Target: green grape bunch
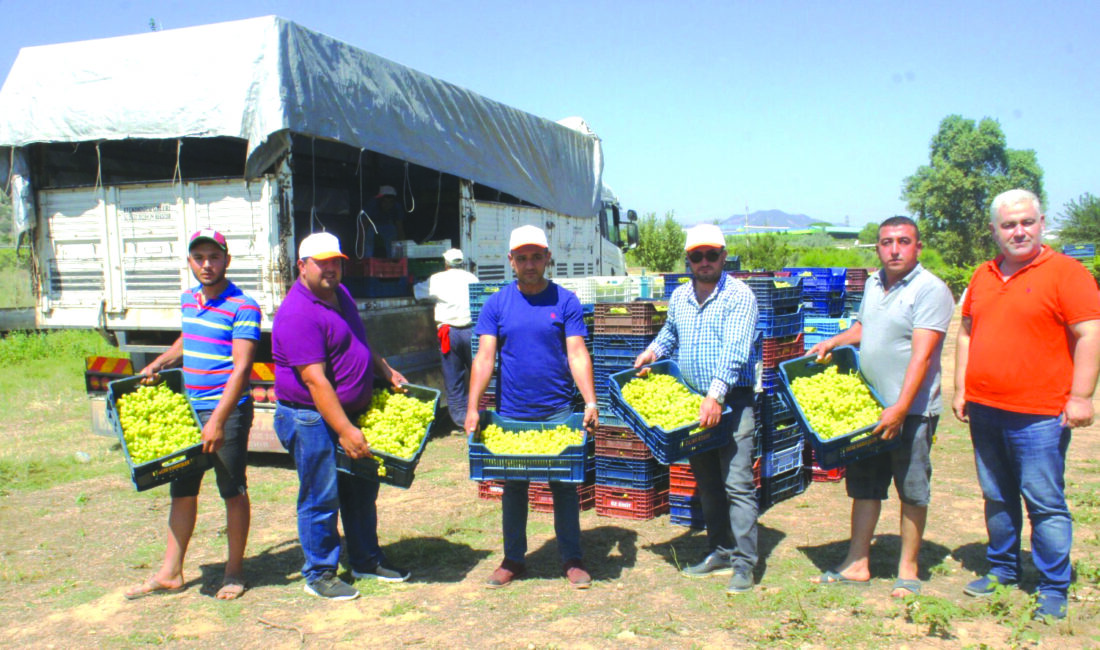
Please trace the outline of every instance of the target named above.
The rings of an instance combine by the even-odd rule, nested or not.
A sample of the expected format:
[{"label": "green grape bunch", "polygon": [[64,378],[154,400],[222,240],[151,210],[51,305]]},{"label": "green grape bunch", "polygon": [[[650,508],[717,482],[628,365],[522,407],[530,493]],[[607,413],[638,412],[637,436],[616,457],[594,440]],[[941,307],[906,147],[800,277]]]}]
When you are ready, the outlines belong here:
[{"label": "green grape bunch", "polygon": [[499,455],[559,455],[568,447],[584,443],[584,432],[563,424],[551,429],[538,430],[538,429],[509,432],[504,431],[499,425],[489,424],[482,432],[482,441],[491,453]]},{"label": "green grape bunch", "polygon": [[857,373],[841,373],[836,366],[830,366],[822,372],[809,376],[796,378],[790,383],[790,388],[810,426],[823,440],[831,439],[874,424],[878,422],[882,408],[871,394],[866,384]]},{"label": "green grape bunch", "polygon": [[201,442],[201,433],[190,406],[183,395],[173,392],[164,382],[151,386],[140,386],[134,391],[120,396],[117,401],[118,415],[127,449],[134,464],[141,464],[163,457]]},{"label": "green grape bunch", "polygon": [[[434,402],[424,401],[405,394],[380,390],[373,393],[371,407],[359,417],[357,424],[362,431],[372,451],[380,452],[401,459],[411,459],[419,448],[434,417]],[[379,475],[384,476],[384,466],[379,463]]]},{"label": "green grape bunch", "polygon": [[668,431],[699,421],[700,410],[704,397],[693,392],[685,385],[673,376],[651,372],[642,377],[635,377],[625,384],[621,390],[624,401],[640,415],[649,427],[655,426]]}]

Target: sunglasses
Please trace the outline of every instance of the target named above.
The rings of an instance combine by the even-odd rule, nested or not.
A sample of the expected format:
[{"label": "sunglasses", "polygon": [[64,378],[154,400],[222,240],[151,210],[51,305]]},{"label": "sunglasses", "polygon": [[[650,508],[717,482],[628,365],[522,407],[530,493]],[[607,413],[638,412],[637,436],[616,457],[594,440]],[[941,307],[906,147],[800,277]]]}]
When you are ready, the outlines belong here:
[{"label": "sunglasses", "polygon": [[693,263],[699,264],[704,258],[709,262],[716,262],[719,258],[722,252],[715,250],[710,250],[705,253],[697,251],[694,251],[688,254],[688,259]]}]

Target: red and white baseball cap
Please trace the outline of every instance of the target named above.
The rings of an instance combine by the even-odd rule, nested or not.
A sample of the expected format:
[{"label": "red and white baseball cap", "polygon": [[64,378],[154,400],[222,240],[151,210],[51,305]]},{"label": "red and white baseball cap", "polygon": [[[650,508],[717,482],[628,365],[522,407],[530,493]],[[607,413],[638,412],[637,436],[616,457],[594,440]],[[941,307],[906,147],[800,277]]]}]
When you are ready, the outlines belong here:
[{"label": "red and white baseball cap", "polygon": [[190,251],[196,245],[200,243],[207,242],[213,243],[224,251],[228,253],[227,243],[224,235],[212,229],[201,229],[193,234],[189,241],[188,250]]}]

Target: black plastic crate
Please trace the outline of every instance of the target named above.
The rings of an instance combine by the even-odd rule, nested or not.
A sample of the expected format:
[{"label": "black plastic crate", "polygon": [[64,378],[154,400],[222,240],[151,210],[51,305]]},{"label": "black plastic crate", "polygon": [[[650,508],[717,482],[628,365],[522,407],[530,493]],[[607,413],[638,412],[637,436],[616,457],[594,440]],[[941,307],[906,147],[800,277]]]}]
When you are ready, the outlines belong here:
[{"label": "black plastic crate", "polygon": [[[336,444],[336,456],[337,470],[366,479],[402,488],[409,488],[415,476],[415,470],[423,453],[429,436],[429,432],[437,414],[440,394],[438,390],[432,388],[405,383],[404,388],[407,395],[420,400],[433,403],[433,416],[426,426],[420,445],[412,457],[407,459],[399,458],[374,450],[375,459],[367,458],[351,459],[340,445]],[[379,475],[379,465],[384,466],[384,473]],[[376,386],[375,390],[387,390]]]},{"label": "black plastic crate", "polygon": [[530,454],[500,455],[490,452],[482,442],[481,430],[490,424],[496,424],[506,431],[522,431],[534,429],[552,429],[562,424],[583,431],[583,414],[574,414],[564,421],[546,422],[519,421],[507,419],[492,411],[486,411],[481,414],[479,430],[471,434],[468,439],[470,474],[471,480],[510,480],[544,482],[554,481],[574,483],[584,483],[586,472],[592,466],[591,459],[594,453],[594,439],[585,432],[583,443],[568,447],[556,456]]}]

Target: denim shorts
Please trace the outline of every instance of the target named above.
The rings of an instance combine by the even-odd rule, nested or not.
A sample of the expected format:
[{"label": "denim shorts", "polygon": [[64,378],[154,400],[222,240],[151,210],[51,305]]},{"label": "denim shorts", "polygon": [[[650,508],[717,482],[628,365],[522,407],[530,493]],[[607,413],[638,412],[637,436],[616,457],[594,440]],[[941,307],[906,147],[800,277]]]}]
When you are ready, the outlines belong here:
[{"label": "denim shorts", "polygon": [[939,416],[906,416],[901,433],[902,443],[893,450],[848,464],[846,472],[846,487],[848,496],[853,499],[887,500],[890,483],[894,481],[900,501],[917,506],[927,506],[930,501],[930,483],[932,472],[930,453]]},{"label": "denim shorts", "polygon": [[[214,455],[213,464],[220,495],[225,500],[247,492],[246,472],[248,437],[252,425],[254,413],[253,402],[249,400],[238,406],[229,414],[224,426],[225,439],[222,448]],[[204,474],[198,474],[177,479],[170,484],[170,493],[172,498],[193,497],[198,495]],[[211,417],[213,410],[197,411],[201,425],[205,425]]]}]

